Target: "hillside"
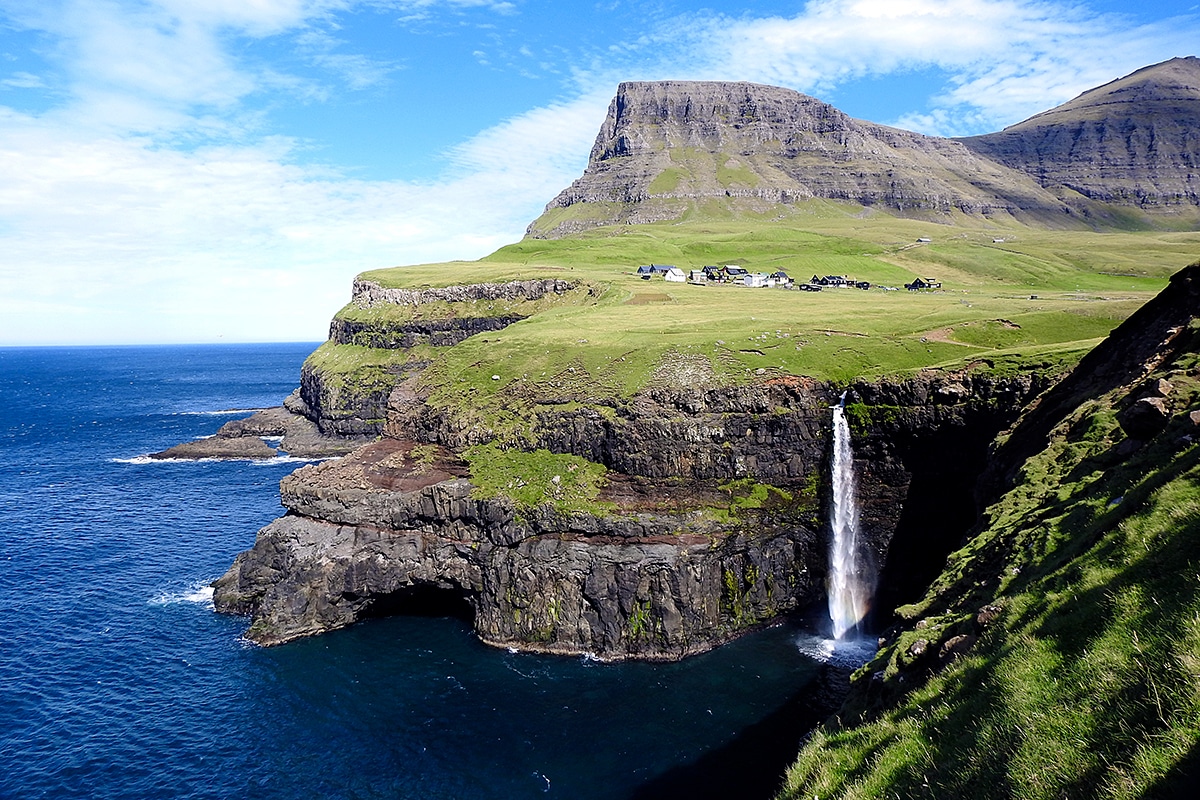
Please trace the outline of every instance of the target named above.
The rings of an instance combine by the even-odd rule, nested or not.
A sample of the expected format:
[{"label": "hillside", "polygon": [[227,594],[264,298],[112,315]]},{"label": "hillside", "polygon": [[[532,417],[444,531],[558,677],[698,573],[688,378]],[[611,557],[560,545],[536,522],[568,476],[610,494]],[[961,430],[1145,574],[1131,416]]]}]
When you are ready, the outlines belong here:
[{"label": "hillside", "polygon": [[966,216],[1004,226],[1017,222],[1056,229],[1111,228],[1190,228],[1200,221],[1198,182],[1200,99],[1197,59],[1188,57],[1149,67],[999,133],[959,140],[926,136],[852,118],[824,102],[788,89],[746,83],[665,81],[621,83],[597,136],[585,173],[547,205],[545,213],[529,226],[528,237],[550,238],[602,226],[747,215],[786,219],[795,207],[813,199],[834,200],[867,215],[874,209],[898,216],[954,223]]},{"label": "hillside", "polygon": [[1032,176],[1048,190],[1064,187],[1092,199],[1155,211],[1164,224],[1195,225],[1200,197],[1200,59],[1188,56],[1147,67],[997,133],[961,139],[961,143],[979,155]]},{"label": "hillside", "polygon": [[1007,442],[1034,438],[1046,444],[1021,462],[1013,486],[988,508],[980,524],[918,603],[899,609],[900,624],[886,634],[877,658],[856,674],[848,704],[810,739],[789,775],[784,797],[1158,798],[1188,796],[1197,778],[1200,706],[1195,690],[1200,659],[1200,262],[1179,273],[1154,304],[1117,330],[1074,374],[1066,392],[1090,386],[1074,403],[1035,406],[1015,427]]}]

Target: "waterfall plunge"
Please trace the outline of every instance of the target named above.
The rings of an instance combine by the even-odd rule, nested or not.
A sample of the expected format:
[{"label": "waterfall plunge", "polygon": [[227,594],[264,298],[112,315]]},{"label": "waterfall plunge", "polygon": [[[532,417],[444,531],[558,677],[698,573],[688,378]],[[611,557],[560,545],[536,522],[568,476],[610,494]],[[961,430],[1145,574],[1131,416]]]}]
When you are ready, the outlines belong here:
[{"label": "waterfall plunge", "polygon": [[844,416],[844,395],[841,404],[833,408],[834,447],[832,465],[832,501],[830,515],[832,534],[828,591],[828,602],[834,638],[839,640],[857,634],[859,625],[868,613],[870,595],[870,579],[864,565],[859,563],[858,542],[859,522],[853,459],[849,427]]}]

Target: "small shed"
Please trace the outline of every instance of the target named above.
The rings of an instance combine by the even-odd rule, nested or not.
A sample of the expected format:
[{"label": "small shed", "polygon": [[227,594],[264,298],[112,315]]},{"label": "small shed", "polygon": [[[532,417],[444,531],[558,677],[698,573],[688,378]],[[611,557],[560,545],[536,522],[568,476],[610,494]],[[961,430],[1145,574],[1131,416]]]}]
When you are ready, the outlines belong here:
[{"label": "small shed", "polygon": [[688,279],[686,275],[680,268],[672,266],[662,274],[667,282],[684,282]]},{"label": "small shed", "polygon": [[905,284],[905,288],[911,291],[915,291],[941,288],[941,282],[931,278],[916,278],[911,283]]}]

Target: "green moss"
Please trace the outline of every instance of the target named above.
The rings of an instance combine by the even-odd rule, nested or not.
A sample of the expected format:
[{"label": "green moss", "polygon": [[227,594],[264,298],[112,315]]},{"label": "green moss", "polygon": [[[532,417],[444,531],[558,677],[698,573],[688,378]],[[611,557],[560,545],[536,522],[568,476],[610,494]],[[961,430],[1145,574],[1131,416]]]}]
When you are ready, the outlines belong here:
[{"label": "green moss", "polygon": [[545,450],[530,452],[506,449],[494,443],[470,448],[462,454],[469,465],[474,498],[509,497],[521,508],[530,509],[547,503],[564,512],[579,511],[598,514],[609,513],[614,506],[597,500],[607,472],[603,466],[576,456],[555,454]]},{"label": "green moss", "polygon": [[652,634],[654,629],[651,614],[651,603],[649,599],[635,602],[628,621],[631,639],[649,638]]}]

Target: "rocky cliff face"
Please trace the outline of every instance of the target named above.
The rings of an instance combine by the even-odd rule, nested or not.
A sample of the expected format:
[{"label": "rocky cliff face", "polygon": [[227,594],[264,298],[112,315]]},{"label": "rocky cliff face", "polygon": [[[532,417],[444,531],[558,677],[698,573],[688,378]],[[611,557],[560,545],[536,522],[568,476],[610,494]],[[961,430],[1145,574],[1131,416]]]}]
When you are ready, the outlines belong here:
[{"label": "rocky cliff face", "polygon": [[[585,174],[548,204],[547,215],[529,227],[531,237],[553,237],[601,224],[654,221],[675,218],[694,203],[708,199],[755,204],[791,203],[813,198],[841,200],[907,214],[963,212],[971,214],[1058,218],[1070,207],[1028,177],[980,156],[958,142],[922,135],[854,119],[825,103],[792,90],[746,83],[666,81],[621,83],[597,138]],[[581,204],[591,207],[588,215],[560,220],[552,212]]]},{"label": "rocky cliff face", "polygon": [[666,81],[621,83],[598,135],[584,174],[547,205],[545,213],[528,227],[527,236],[551,238],[602,225],[674,220],[712,201],[732,209],[762,210],[815,198],[845,201],[902,215],[932,218],[954,214],[1019,218],[1023,222],[1055,227],[1119,223],[1111,205],[1154,214],[1142,223],[1193,224],[1200,215],[1197,162],[1200,151],[1200,69],[1193,57],[1150,67],[999,133],[959,140],[925,136],[851,118],[829,104],[790,90],[747,83]]},{"label": "rocky cliff face", "polygon": [[996,133],[959,140],[967,147],[982,156],[1035,177],[1043,187],[1064,186],[1092,199],[1185,216],[1190,221],[1200,203],[1200,58],[1178,58],[1143,69],[1111,83],[1089,91],[1071,101]]},{"label": "rocky cliff face", "polygon": [[[214,586],[218,609],[252,614],[249,638],[271,645],[435,598],[468,610],[481,640],[500,645],[556,653],[590,653],[600,658],[676,659],[711,647],[823,596],[827,547],[823,513],[834,387],[796,378],[721,389],[648,389],[602,414],[587,408],[545,406],[531,435],[535,447],[583,457],[610,470],[600,499],[611,509],[603,513],[563,512],[548,504],[526,509],[506,498],[481,499],[472,490],[468,467],[453,454],[482,441],[480,432],[425,404],[415,379],[399,384],[389,397],[387,436],[344,459],[301,469],[280,484],[287,515],[261,531],[256,542]],[[936,523],[915,534],[901,509],[928,507],[932,495],[948,497],[942,517],[951,529],[964,513],[973,514],[969,491],[990,440],[1042,386],[1037,380],[930,374],[903,381],[850,387],[863,509],[863,550],[900,587],[914,579],[905,563],[920,562],[940,545]],[[762,485],[771,501],[736,509],[736,495]],[[909,558],[889,555],[899,535]]]}]

